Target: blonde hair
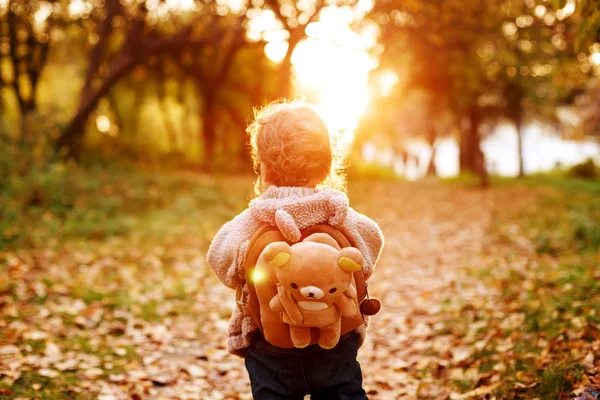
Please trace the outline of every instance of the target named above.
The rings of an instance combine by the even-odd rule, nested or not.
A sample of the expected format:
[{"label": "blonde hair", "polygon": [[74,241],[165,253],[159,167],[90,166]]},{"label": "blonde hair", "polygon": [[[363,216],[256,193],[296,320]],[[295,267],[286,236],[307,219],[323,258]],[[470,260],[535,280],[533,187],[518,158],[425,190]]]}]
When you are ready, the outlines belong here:
[{"label": "blonde hair", "polygon": [[278,186],[312,187],[321,186],[327,186],[340,190],[345,190],[345,181],[342,171],[341,156],[337,150],[336,140],[330,133],[324,121],[318,114],[314,107],[303,101],[276,102],[255,111],[254,120],[247,128],[250,137],[251,151],[255,172],[259,175],[255,190],[259,195],[261,191],[260,178],[262,172],[267,183]]}]

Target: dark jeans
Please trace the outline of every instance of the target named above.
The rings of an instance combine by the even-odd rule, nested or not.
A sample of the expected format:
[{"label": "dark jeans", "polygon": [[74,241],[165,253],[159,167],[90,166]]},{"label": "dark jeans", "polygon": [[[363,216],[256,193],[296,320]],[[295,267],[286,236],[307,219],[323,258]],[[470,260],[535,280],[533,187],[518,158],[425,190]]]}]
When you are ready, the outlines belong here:
[{"label": "dark jeans", "polygon": [[310,394],[312,400],[363,400],[368,399],[362,385],[362,374],[359,363],[356,359],[358,347],[358,334],[353,331],[342,336],[337,346],[330,350],[326,350],[317,345],[313,345],[303,349],[285,349],[273,346],[258,332],[252,341],[245,358],[245,364],[250,376],[253,397],[257,400],[264,400],[303,399],[304,395]]}]

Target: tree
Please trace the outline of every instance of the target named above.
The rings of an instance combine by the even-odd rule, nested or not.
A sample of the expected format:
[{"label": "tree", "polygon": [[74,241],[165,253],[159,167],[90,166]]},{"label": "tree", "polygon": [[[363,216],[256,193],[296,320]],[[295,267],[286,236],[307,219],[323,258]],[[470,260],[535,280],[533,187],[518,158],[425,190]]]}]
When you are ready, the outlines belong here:
[{"label": "tree", "polygon": [[[67,157],[79,158],[82,142],[85,132],[85,124],[90,114],[94,110],[98,103],[118,81],[128,74],[138,65],[146,61],[149,57],[177,53],[187,49],[197,50],[216,43],[222,34],[221,30],[217,27],[215,14],[201,14],[191,22],[171,30],[164,30],[159,26],[149,24],[148,11],[143,4],[134,10],[128,10],[117,0],[106,0],[103,12],[98,11],[99,24],[97,32],[99,39],[90,52],[90,61],[77,112],[59,138],[55,147]],[[122,43],[114,53],[108,51],[113,32],[123,35]],[[127,21],[124,32],[115,32],[117,17]]]},{"label": "tree", "polygon": [[485,162],[480,147],[482,136],[480,124],[492,121],[508,120],[515,124],[518,136],[519,170],[523,176],[522,127],[526,118],[556,119],[556,106],[570,102],[590,77],[581,71],[582,66],[571,42],[580,19],[571,15],[574,9],[569,2],[555,14],[541,1],[515,1],[497,0],[488,2],[474,2],[467,7],[462,2],[446,1],[421,2],[412,1],[399,4],[378,1],[370,14],[371,18],[381,25],[382,32],[380,40],[384,47],[382,59],[386,60],[382,67],[387,68],[396,63],[398,74],[409,73],[411,86],[431,93],[438,101],[439,107],[446,107],[455,117],[455,125],[460,128],[460,169],[479,173],[485,179]]},{"label": "tree", "polygon": [[36,101],[39,79],[47,60],[49,48],[49,39],[53,22],[53,9],[51,3],[19,0],[10,0],[5,9],[0,8],[0,43],[8,43],[6,50],[0,49],[0,66],[4,58],[8,58],[9,74],[0,74],[0,88],[5,87],[11,88],[17,101],[21,119],[21,125],[20,134],[22,142],[29,141],[27,124],[28,116],[36,110],[37,105]]},{"label": "tree", "polygon": [[[377,2],[368,16],[381,26],[380,42],[384,45],[382,68],[389,68],[394,65],[398,75],[409,74],[408,85],[397,89],[401,91],[412,90],[422,90],[430,94],[435,100],[432,104],[430,118],[434,119],[437,113],[454,115],[454,127],[459,128],[461,132],[459,141],[461,170],[470,170],[478,173],[485,179],[485,163],[482,159],[483,154],[480,150],[481,137],[479,131],[479,126],[482,120],[482,113],[478,104],[478,98],[489,88],[476,54],[478,44],[496,34],[498,24],[496,15],[500,1],[478,2],[467,8],[458,1],[436,1],[424,3],[419,1],[412,1],[399,4],[388,2]],[[423,135],[431,139],[434,130],[423,129]],[[445,131],[450,132],[455,131],[450,125]]]},{"label": "tree", "polygon": [[[572,0],[554,0],[550,3],[557,14],[561,13],[563,15],[567,13],[573,13],[578,17],[579,21],[572,37],[574,47],[576,51],[580,51],[588,46],[600,41],[600,8],[597,2],[592,0],[579,1],[575,2]],[[596,52],[600,52],[599,48]]]},{"label": "tree", "polygon": [[581,121],[578,127],[580,134],[577,136],[584,137],[592,137],[600,141],[600,81],[595,79],[590,81],[588,87],[585,92],[576,98],[575,103],[576,107],[575,110]]},{"label": "tree", "polygon": [[278,97],[283,98],[290,98],[292,94],[291,88],[292,74],[292,64],[291,59],[293,53],[300,41],[306,37],[306,30],[309,24],[317,20],[320,12],[324,8],[326,4],[325,0],[314,0],[314,2],[308,2],[295,0],[291,1],[279,0],[266,0],[266,5],[274,12],[276,17],[283,27],[288,33],[287,41],[288,45],[285,55],[281,61],[279,73],[279,90]]},{"label": "tree", "polygon": [[220,104],[227,107],[220,99],[220,95],[227,84],[228,77],[237,54],[245,43],[245,31],[242,24],[244,17],[232,19],[231,26],[226,35],[220,38],[217,46],[207,48],[202,51],[193,63],[187,65],[179,64],[184,73],[190,76],[202,98],[202,131],[204,150],[203,154],[204,166],[210,170],[215,160],[215,148],[217,141],[217,126],[218,120],[217,109]]}]

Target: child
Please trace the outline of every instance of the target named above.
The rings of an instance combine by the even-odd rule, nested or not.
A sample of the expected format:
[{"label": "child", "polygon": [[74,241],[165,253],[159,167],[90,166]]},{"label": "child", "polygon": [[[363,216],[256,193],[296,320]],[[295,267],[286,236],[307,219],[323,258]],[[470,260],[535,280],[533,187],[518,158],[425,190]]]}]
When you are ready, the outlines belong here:
[{"label": "child", "polygon": [[[273,104],[256,113],[255,122],[248,127],[255,170],[258,176],[254,191],[260,196],[250,202],[249,208],[222,227],[213,240],[207,255],[207,262],[225,285],[235,289],[244,277],[243,260],[251,235],[262,225],[266,223],[277,227],[289,242],[298,242],[300,231],[308,227],[324,223],[344,228],[352,237],[364,257],[364,274],[366,280],[371,275],[383,246],[383,236],[377,224],[348,206],[348,198],[343,192],[343,180],[337,172],[337,161],[328,129],[322,120],[310,106],[301,102]],[[342,399],[363,400],[367,398],[362,386],[362,375],[357,358],[357,350],[364,341],[368,321],[356,330],[342,336],[336,348],[327,351],[316,345],[301,349],[285,349],[273,346],[264,339],[249,315],[245,315],[236,307],[230,321],[228,347],[230,353],[244,357],[255,399],[303,399],[305,394],[311,394],[311,398],[327,400]]]}]

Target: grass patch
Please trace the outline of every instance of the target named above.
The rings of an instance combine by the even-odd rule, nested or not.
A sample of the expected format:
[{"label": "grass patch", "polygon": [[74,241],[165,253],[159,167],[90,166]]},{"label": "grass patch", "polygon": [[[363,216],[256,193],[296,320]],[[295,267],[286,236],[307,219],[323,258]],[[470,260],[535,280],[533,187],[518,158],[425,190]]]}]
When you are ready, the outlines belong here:
[{"label": "grass patch", "polygon": [[147,237],[151,237],[180,224],[184,219],[197,218],[200,228],[204,225],[200,221],[205,220],[208,210],[220,223],[224,216],[229,217],[241,208],[251,190],[251,181],[239,186],[239,196],[229,196],[230,201],[224,200],[224,187],[219,181],[208,179],[193,173],[169,172],[135,168],[127,165],[114,165],[110,167],[80,167],[56,163],[31,172],[28,176],[10,175],[0,189],[0,203],[4,204],[0,211],[0,250],[43,246],[53,242],[73,239],[102,240],[145,232]]},{"label": "grass patch", "polygon": [[[476,292],[465,298],[480,300],[477,306],[459,296],[444,304],[443,323],[438,334],[451,335],[454,344],[468,347],[478,343],[486,343],[482,350],[475,351],[469,359],[448,368],[460,368],[466,371],[476,368],[481,376],[497,375],[500,382],[506,382],[493,393],[498,398],[529,398],[552,399],[566,398],[581,381],[583,374],[582,360],[599,340],[600,280],[597,259],[600,244],[598,237],[600,230],[600,207],[593,189],[595,183],[586,182],[585,190],[571,192],[573,187],[541,191],[542,196],[520,207],[505,207],[501,201],[493,217],[492,233],[495,243],[489,245],[493,255],[486,255],[489,267],[475,266],[466,270],[461,290]],[[474,389],[467,380],[454,380],[448,383],[463,392]],[[524,242],[533,244],[534,254],[524,255]],[[487,293],[480,290],[487,287]]]},{"label": "grass patch", "polygon": [[71,372],[61,373],[55,378],[49,378],[32,371],[25,373],[11,385],[0,382],[0,389],[4,389],[7,394],[0,394],[0,399],[11,399],[19,397],[25,398],[58,399],[79,399],[84,400],[96,398],[91,394],[74,390],[78,379],[75,373]]},{"label": "grass patch", "polygon": [[451,384],[459,390],[459,391],[464,392],[471,389],[472,388],[474,384],[471,380],[467,379],[453,379],[452,381],[451,379]]},{"label": "grass patch", "polygon": [[396,173],[391,166],[389,167],[374,163],[369,163],[362,161],[356,161],[349,166],[347,173],[348,177],[351,181],[370,180],[375,180],[395,182],[399,182],[406,181],[404,177]]},{"label": "grass patch", "polygon": [[[591,179],[571,176],[564,172],[532,174],[521,178],[517,177],[490,176],[490,185],[494,187],[512,187],[516,185],[521,185],[525,187],[551,187],[567,193],[577,193],[600,194],[600,179],[596,178]],[[463,186],[478,186],[482,183],[480,177],[474,174],[468,173],[462,173],[457,176],[440,179],[440,182],[450,185]]]},{"label": "grass patch", "polygon": [[570,366],[566,368],[556,367],[551,367],[550,369],[543,371],[540,382],[533,392],[542,399],[559,398],[559,396],[567,396],[572,391],[574,384],[580,380],[583,375],[583,367],[579,366]]}]

